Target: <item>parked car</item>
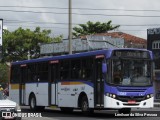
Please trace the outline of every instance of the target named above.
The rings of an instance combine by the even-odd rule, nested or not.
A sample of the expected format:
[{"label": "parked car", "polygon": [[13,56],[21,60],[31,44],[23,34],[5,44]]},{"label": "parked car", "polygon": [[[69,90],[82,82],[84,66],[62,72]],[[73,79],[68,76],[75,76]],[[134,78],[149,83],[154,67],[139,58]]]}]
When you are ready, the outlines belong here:
[{"label": "parked car", "polygon": [[20,120],[21,118],[22,117],[17,118],[19,117],[14,117],[14,113],[16,113],[16,114],[21,112],[21,108],[20,107],[16,102],[9,100],[5,94],[4,95],[3,91],[0,91],[0,117],[4,119],[13,119]]}]

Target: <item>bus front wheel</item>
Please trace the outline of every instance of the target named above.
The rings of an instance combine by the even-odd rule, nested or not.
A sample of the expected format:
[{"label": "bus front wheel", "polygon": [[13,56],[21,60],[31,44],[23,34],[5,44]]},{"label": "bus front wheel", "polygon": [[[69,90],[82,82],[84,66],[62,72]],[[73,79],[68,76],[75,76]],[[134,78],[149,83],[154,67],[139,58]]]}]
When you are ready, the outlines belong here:
[{"label": "bus front wheel", "polygon": [[43,111],[45,108],[45,106],[37,106],[36,98],[34,94],[30,94],[32,95],[30,96],[29,101],[30,109],[34,111]]},{"label": "bus front wheel", "polygon": [[94,111],[94,110],[89,108],[88,100],[86,96],[85,95],[82,99],[81,104],[81,109],[83,113],[88,114],[95,112]]}]

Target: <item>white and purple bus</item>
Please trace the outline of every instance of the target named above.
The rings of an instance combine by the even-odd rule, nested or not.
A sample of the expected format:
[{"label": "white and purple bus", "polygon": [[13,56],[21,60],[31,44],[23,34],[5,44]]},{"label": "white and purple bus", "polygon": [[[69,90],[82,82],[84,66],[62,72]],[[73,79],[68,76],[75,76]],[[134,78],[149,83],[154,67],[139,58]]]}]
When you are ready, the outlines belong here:
[{"label": "white and purple bus", "polygon": [[102,110],[107,109],[117,109],[121,113],[129,113],[131,110],[131,108],[153,108],[153,89],[152,80],[153,76],[152,59],[152,52],[147,50],[137,49],[129,49],[126,48],[122,49],[114,49],[100,50],[78,53],[70,55],[52,56],[52,57],[27,60],[16,62],[11,63],[11,72],[10,77],[9,94],[10,98],[21,105],[29,105],[32,110],[43,109],[47,106],[56,106],[60,108],[64,111],[73,111],[73,109],[80,109],[84,112],[92,112],[96,109]]}]

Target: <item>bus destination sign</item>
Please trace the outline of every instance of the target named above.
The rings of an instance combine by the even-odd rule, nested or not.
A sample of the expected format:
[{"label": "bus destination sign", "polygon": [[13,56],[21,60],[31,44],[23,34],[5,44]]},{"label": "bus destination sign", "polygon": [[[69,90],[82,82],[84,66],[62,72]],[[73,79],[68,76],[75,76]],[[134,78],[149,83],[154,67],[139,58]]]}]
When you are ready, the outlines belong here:
[{"label": "bus destination sign", "polygon": [[149,52],[145,51],[141,51],[127,50],[115,50],[112,55],[115,57],[127,57],[140,58],[151,58],[149,56]]}]

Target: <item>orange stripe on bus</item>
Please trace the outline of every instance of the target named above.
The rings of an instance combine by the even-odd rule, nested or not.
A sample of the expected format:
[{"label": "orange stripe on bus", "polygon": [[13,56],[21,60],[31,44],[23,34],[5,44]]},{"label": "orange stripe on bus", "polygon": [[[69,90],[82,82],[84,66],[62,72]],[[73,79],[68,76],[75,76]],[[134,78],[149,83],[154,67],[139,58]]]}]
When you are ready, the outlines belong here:
[{"label": "orange stripe on bus", "polygon": [[[11,89],[16,90],[14,89],[19,89],[20,87],[20,85],[18,84],[11,84]],[[25,89],[25,85],[22,85],[22,89]]]},{"label": "orange stripe on bus", "polygon": [[61,82],[61,85],[76,85],[85,84],[83,82]]},{"label": "orange stripe on bus", "polygon": [[19,84],[11,84],[11,89],[19,89]]}]

